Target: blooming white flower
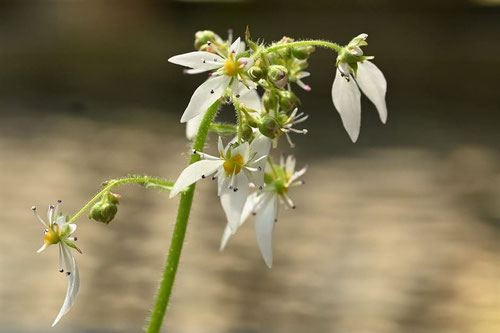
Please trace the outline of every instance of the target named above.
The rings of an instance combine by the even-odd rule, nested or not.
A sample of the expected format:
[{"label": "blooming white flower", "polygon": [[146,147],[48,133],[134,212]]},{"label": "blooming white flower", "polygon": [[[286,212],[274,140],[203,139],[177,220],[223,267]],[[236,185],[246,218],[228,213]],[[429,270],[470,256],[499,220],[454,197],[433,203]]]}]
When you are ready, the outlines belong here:
[{"label": "blooming white flower", "polygon": [[[387,119],[387,109],[385,99],[387,88],[386,80],[382,72],[373,63],[369,61],[370,57],[363,56],[363,52],[359,46],[367,45],[365,41],[368,35],[362,34],[352,40],[344,49],[344,54],[339,55],[336,74],[332,88],[332,98],[335,106],[341,117],[344,126],[352,141],[355,143],[359,135],[361,118],[361,96],[360,89],[372,102],[376,107],[382,122],[385,123]],[[355,62],[351,62],[352,58]]]},{"label": "blooming white flower", "polygon": [[244,43],[238,38],[232,43],[227,51],[221,50],[212,42],[206,42],[215,53],[204,51],[196,51],[174,56],[169,59],[169,62],[191,68],[185,71],[191,74],[213,71],[210,75],[210,78],[195,90],[188,105],[181,118],[181,122],[185,122],[201,114],[204,114],[209,107],[226,93],[227,88],[231,88],[233,94],[238,98],[240,94],[240,82],[249,88],[255,88],[256,84],[247,78],[246,71],[252,66],[254,62],[252,58],[244,57],[240,56],[245,48]]},{"label": "blooming white flower", "polygon": [[69,281],[65,299],[63,304],[57,316],[52,325],[55,326],[64,315],[68,312],[75,302],[79,290],[80,280],[78,266],[70,248],[74,248],[81,253],[80,249],[73,243],[77,238],[71,235],[78,229],[75,223],[66,223],[66,217],[59,213],[59,209],[61,201],[59,200],[56,206],[50,205],[47,216],[48,224],[43,220],[37,212],[36,207],[32,207],[36,218],[42,223],[45,228],[44,233],[45,234],[43,246],[36,252],[40,253],[50,245],[59,244],[59,264],[61,273],[65,272],[68,277]]},{"label": "blooming white flower", "polygon": [[[295,171],[296,159],[291,155],[285,160],[282,156],[280,165],[275,165],[270,162],[266,167],[266,184],[262,191],[255,192],[249,195],[245,204],[240,222],[237,226],[239,228],[246,221],[250,214],[256,215],[255,227],[258,244],[266,265],[270,268],[272,267],[273,253],[273,240],[274,226],[278,218],[278,210],[279,202],[283,203],[286,207],[294,209],[295,205],[288,195],[289,188],[304,184],[304,182],[298,180],[306,171],[306,166],[299,171]],[[229,225],[226,225],[221,241],[220,250],[224,249],[233,232]]]},{"label": "blooming white flower", "polygon": [[264,181],[264,171],[265,159],[269,152],[271,144],[270,139],[259,134],[251,143],[244,142],[236,146],[235,141],[231,142],[224,148],[220,136],[218,143],[219,157],[213,156],[199,152],[194,151],[201,156],[201,160],[190,165],[181,172],[170,193],[171,198],[190,185],[199,180],[215,174],[211,179],[218,179],[218,193],[230,227],[232,230],[236,231],[237,226],[240,222],[242,212],[249,190],[249,183],[254,184],[257,188],[262,188]]}]

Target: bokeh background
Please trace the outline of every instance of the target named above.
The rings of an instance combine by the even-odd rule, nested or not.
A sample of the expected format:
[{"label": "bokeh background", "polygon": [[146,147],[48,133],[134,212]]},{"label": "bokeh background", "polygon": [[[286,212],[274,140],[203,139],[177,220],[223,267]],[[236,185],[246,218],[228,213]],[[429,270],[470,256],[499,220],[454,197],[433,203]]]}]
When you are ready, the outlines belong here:
[{"label": "bokeh background", "polygon": [[[381,125],[373,105],[364,97],[361,135],[357,144],[351,144],[330,99],[335,54],[319,49],[311,58],[310,93],[299,91],[304,111],[310,114],[308,136],[295,136],[298,165],[309,164],[305,186],[290,193],[299,208],[283,212],[275,233],[275,266],[269,271],[260,257],[251,221],[244,226],[222,254],[217,250],[225,221],[210,180],[199,185],[173,298],[164,326],[164,332],[279,333],[283,332],[500,333],[500,87],[500,9],[498,0],[468,1],[463,0],[239,1],[210,2],[154,1],[1,1],[0,7],[0,332],[139,332],[144,327],[168,249],[178,199],[168,199],[168,194],[134,185],[116,190],[123,195],[117,218],[108,226],[81,218],[78,229],[82,286],[77,304],[55,329],[49,328],[62,303],[67,280],[58,273],[56,248],[37,255],[43,234],[30,209],[33,204],[42,207],[63,198],[66,213],[74,213],[97,191],[102,180],[138,172],[174,179],[185,165],[188,146],[179,119],[194,89],[203,81],[203,76],[183,76],[182,69],[167,62],[168,57],[191,50],[195,30],[212,29],[224,36],[230,27],[240,36],[248,23],[254,35],[271,42],[285,35],[297,38],[322,38],[344,43],[363,31],[370,35],[366,53],[377,57],[376,62],[388,78],[388,124]],[[283,144],[279,150],[289,153],[290,148]]]}]

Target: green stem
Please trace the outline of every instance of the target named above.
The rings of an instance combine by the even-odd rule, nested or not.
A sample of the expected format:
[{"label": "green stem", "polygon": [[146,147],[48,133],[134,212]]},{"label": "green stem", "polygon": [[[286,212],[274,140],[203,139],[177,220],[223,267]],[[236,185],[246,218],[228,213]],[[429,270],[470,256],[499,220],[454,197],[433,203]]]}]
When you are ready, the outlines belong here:
[{"label": "green stem", "polygon": [[[155,333],[159,332],[170,298],[177,270],[185,236],[196,184],[191,184],[186,191],[182,193],[179,205],[177,218],[164,271],[162,279],[149,325],[146,332],[151,333]],[[220,105],[220,100],[211,105],[207,112],[200,126],[193,149],[199,151],[203,151],[206,139],[209,132],[211,123],[216,115]],[[189,163],[192,164],[200,160],[199,154],[192,154]]]},{"label": "green stem", "polygon": [[136,183],[145,184],[149,183],[161,185],[167,188],[171,188],[173,185],[173,183],[168,181],[154,178],[147,176],[133,176],[119,179],[115,179],[105,182],[106,186],[98,193],[82,208],[70,219],[68,223],[72,223],[75,221],[89,209],[90,209],[95,202],[100,199],[100,197],[108,192],[113,188],[117,186],[129,183]]},{"label": "green stem", "polygon": [[255,59],[260,56],[261,52],[265,54],[276,51],[280,49],[293,47],[300,46],[317,46],[326,48],[334,50],[338,53],[343,48],[335,43],[330,42],[322,40],[304,40],[300,41],[282,44],[275,44],[255,53],[252,57]]},{"label": "green stem", "polygon": [[269,47],[264,50],[265,53],[273,52],[280,49],[285,48],[300,46],[316,46],[328,48],[338,52],[342,49],[342,47],[335,43],[330,42],[322,40],[306,40],[302,41],[294,42],[282,44],[277,44]]}]

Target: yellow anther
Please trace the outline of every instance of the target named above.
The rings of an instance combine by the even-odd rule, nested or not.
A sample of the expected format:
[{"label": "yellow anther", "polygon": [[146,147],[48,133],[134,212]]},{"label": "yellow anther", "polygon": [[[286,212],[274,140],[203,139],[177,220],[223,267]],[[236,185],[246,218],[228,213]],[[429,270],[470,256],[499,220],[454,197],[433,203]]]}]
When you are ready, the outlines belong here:
[{"label": "yellow anther", "polygon": [[233,60],[229,60],[224,64],[223,69],[224,73],[228,76],[235,76],[237,73],[237,67],[234,61]]},{"label": "yellow anther", "polygon": [[[45,235],[44,242],[49,245],[55,244],[59,243],[60,240],[59,233],[53,230],[54,229],[49,229],[49,230]],[[58,232],[59,230],[59,226],[56,226],[57,230]]]},{"label": "yellow anther", "polygon": [[244,163],[244,159],[242,155],[240,154],[236,154],[236,155],[231,157],[231,159],[227,160],[224,162],[223,167],[227,175],[229,176],[233,174],[239,174]]}]

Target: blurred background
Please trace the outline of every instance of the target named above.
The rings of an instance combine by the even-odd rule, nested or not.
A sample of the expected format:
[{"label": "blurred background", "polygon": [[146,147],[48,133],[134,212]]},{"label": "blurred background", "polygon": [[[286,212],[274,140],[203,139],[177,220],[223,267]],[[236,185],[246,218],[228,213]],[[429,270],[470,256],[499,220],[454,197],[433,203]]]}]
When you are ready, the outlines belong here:
[{"label": "blurred background", "polygon": [[[298,166],[309,164],[304,186],[289,193],[299,207],[294,211],[283,211],[276,229],[274,267],[269,271],[261,260],[251,221],[242,228],[222,254],[217,250],[225,221],[211,181],[199,184],[174,294],[164,325],[164,332],[282,333],[288,332],[500,333],[500,86],[500,2],[496,0],[466,0],[236,1],[5,1],[0,2],[0,211],[0,332],[140,332],[152,305],[171,235],[178,199],[168,199],[168,194],[133,185],[116,190],[123,196],[117,218],[108,226],[81,218],[77,235],[85,255],[78,255],[82,282],[78,302],[55,329],[49,329],[65,297],[66,279],[59,274],[55,247],[37,256],[44,234],[29,207],[43,207],[63,198],[65,213],[74,214],[98,189],[102,180],[138,172],[175,179],[186,163],[188,146],[179,119],[192,93],[205,76],[184,76],[180,67],[167,63],[170,56],[192,50],[195,31],[210,28],[225,38],[228,27],[241,37],[247,24],[254,35],[269,42],[283,37],[328,39],[344,44],[362,31],[370,35],[365,53],[373,56],[388,80],[388,123],[382,126],[372,104],[364,97],[361,134],[357,145],[351,143],[333,106],[330,91],[334,75],[335,54],[318,49],[311,59],[311,92],[297,91],[309,116],[307,136],[295,136]],[[291,152],[286,144],[279,150]]]}]

